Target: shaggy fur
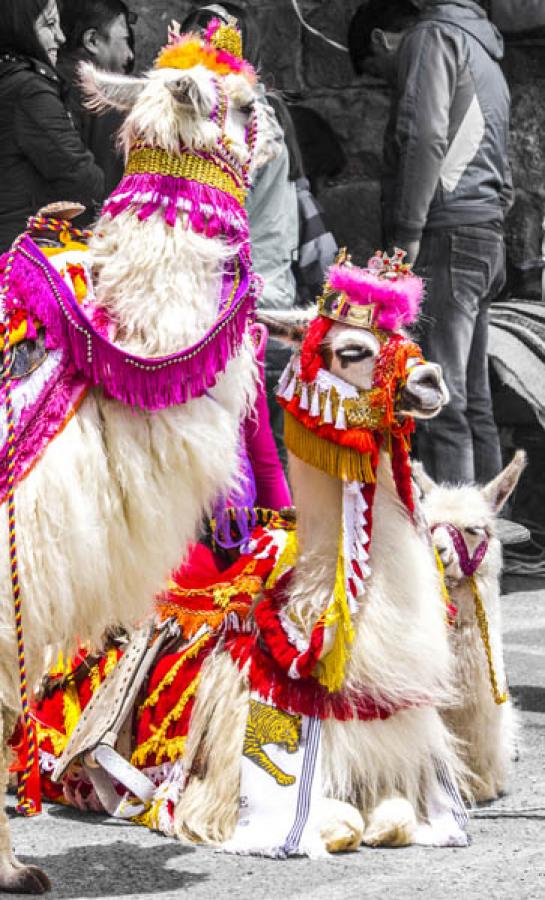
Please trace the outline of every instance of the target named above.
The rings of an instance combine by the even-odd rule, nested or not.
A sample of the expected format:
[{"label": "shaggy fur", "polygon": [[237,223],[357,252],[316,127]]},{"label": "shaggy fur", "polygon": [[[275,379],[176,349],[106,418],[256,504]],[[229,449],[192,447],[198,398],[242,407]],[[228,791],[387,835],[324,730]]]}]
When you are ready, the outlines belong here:
[{"label": "shaggy fur", "polygon": [[[449,632],[455,660],[454,676],[459,695],[457,704],[444,712],[444,719],[461,742],[463,758],[470,772],[469,784],[476,801],[494,800],[505,790],[515,749],[516,731],[516,716],[510,698],[504,704],[496,705],[492,694],[485,652],[475,614],[475,605],[470,585],[460,569],[451,537],[445,529],[437,528],[432,538],[444,564],[449,593],[458,610],[455,626]],[[501,546],[495,534],[494,519],[515,487],[525,465],[525,454],[519,451],[509,466],[488,487],[436,485],[418,465],[414,469],[415,477],[423,493],[423,510],[430,527],[444,522],[456,526],[463,534],[470,553],[474,552],[486,532],[491,535],[488,550],[476,574],[477,585],[487,614],[493,660],[500,692],[505,689],[506,679],[503,655],[500,600]]]},{"label": "shaggy fur", "polygon": [[[330,849],[346,849],[359,843],[401,845],[412,843],[442,844],[463,843],[466,839],[447,814],[449,804],[438,783],[434,762],[441,759],[455,776],[463,773],[456,746],[436,708],[450,700],[451,660],[436,567],[429,547],[417,534],[394,487],[389,457],[382,453],[379,465],[370,564],[372,570],[355,624],[356,635],[346,675],[346,687],[371,693],[379,702],[410,706],[386,720],[369,722],[326,720],[323,725],[322,769],[324,794],[353,804],[349,809],[324,809],[323,834]],[[291,456],[289,465],[298,516],[299,555],[295,581],[288,603],[294,621],[301,622],[308,636],[319,614],[327,606],[335,576],[341,518],[342,483]],[[181,837],[197,832],[200,840],[218,839],[217,821],[221,822],[221,839],[229,838],[236,819],[238,792],[234,785],[229,797],[225,795],[223,770],[216,776],[209,768],[203,779],[192,779],[176,810],[176,828]],[[200,688],[214,698],[215,732],[219,740],[213,746],[203,721],[192,718],[189,739],[194,747],[206,736],[206,759],[211,766],[217,757],[232,764],[230,754],[243,744],[244,721],[230,699],[233,686],[215,674],[213,662]],[[335,324],[327,334],[332,358],[350,333],[350,346],[359,341],[372,357],[346,365],[341,377],[361,387],[368,386],[374,357],[378,351],[366,331]],[[436,380],[436,411],[443,403],[443,384],[433,366],[428,374]],[[358,809],[366,822],[354,830]],[[191,816],[196,809],[199,817],[198,832]],[[209,678],[217,687],[219,698],[208,684]],[[219,811],[214,799],[220,795],[222,803]]]},{"label": "shaggy fur", "polygon": [[[97,644],[106,628],[117,625],[130,628],[150,611],[155,593],[197,535],[203,517],[219,494],[230,490],[238,462],[237,450],[240,422],[254,401],[256,369],[249,337],[208,394],[181,406],[153,413],[130,409],[92,389],[74,417],[47,449],[39,464],[19,486],[16,497],[18,548],[29,683],[34,686],[61,649],[69,653],[80,640]],[[113,220],[106,216],[98,221],[91,249],[97,298],[107,309],[116,327],[116,341],[121,348],[145,357],[166,354],[199,341],[216,318],[222,262],[238,249],[187,231],[183,219],[168,229],[158,212],[143,224],[126,212]],[[122,131],[126,143],[137,137],[168,150],[177,150],[181,139],[191,146],[212,146],[218,136],[216,127],[198,117],[208,114],[215,94],[210,73],[183,73],[191,81],[188,106],[172,88],[175,79],[168,69],[139,80],[111,76],[86,67],[84,75],[88,92],[95,90],[94,108],[135,105]],[[6,745],[20,709],[16,647],[10,583],[7,522],[4,516],[0,570],[0,809],[7,775]],[[13,856],[4,812],[0,821],[0,890],[20,889],[26,878],[28,889],[38,893],[40,879],[30,867],[20,870]],[[243,146],[243,117],[237,108],[229,118],[234,153]],[[248,86],[233,84],[239,104],[248,99]]]}]

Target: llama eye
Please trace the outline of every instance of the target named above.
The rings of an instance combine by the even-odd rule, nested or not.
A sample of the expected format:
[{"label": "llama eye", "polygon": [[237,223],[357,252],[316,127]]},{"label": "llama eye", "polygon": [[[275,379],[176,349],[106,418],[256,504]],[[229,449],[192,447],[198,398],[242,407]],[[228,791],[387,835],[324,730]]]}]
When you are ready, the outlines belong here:
[{"label": "llama eye", "polygon": [[484,534],[486,530],[482,527],[474,526],[476,527],[467,527],[463,530],[469,535],[474,536],[479,536]]},{"label": "llama eye", "polygon": [[346,347],[335,351],[335,354],[341,362],[348,363],[357,362],[369,358],[373,355],[371,349],[367,347],[356,346],[358,347]]}]

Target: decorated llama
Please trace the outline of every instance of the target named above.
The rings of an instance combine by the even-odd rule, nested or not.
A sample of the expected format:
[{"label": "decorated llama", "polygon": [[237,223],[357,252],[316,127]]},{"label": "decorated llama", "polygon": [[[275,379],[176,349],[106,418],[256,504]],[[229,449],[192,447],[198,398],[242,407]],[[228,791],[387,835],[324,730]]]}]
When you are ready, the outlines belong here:
[{"label": "decorated llama", "polygon": [[[248,227],[243,205],[253,162],[273,149],[275,135],[260,127],[253,69],[240,58],[240,36],[215,22],[204,37],[172,35],[152,71],[142,78],[119,77],[84,66],[81,78],[94,109],[116,108],[127,113],[120,135],[127,159],[125,178],[106,203],[87,254],[71,224],[41,217],[32,222],[33,233],[61,232],[61,246],[42,252],[28,234],[20,237],[3,262],[4,365],[0,491],[17,530],[9,535],[6,514],[0,577],[0,891],[44,892],[49,881],[37,867],[19,865],[13,856],[3,801],[7,780],[7,745],[21,708],[12,599],[20,582],[28,683],[32,687],[61,648],[67,650],[75,639],[97,643],[108,625],[131,626],[149,611],[154,595],[198,531],[204,512],[232,485],[237,470],[240,423],[254,396],[255,363],[247,328],[257,288],[251,272]],[[23,779],[20,795],[21,809],[33,812]]]},{"label": "decorated llama", "polygon": [[[174,810],[174,829],[183,840],[227,843],[230,850],[316,853],[322,839],[330,851],[357,847],[362,838],[369,845],[465,845],[465,815],[455,782],[461,767],[455,749],[436,707],[448,701],[451,669],[443,603],[435,564],[429,547],[416,531],[407,447],[414,416],[434,416],[448,399],[439,366],[423,362],[418,347],[393,330],[415,319],[423,287],[398,253],[392,261],[378,254],[364,271],[343,258],[332,269],[318,310],[306,315],[310,325],[299,355],[294,358],[280,383],[279,398],[286,411],[286,435],[297,514],[297,543],[287,540],[260,602],[254,607],[255,633],[237,633],[236,617],[231,616],[218,648],[203,665],[189,730],[183,769],[190,775]],[[295,812],[297,793],[289,801],[286,786],[281,789],[283,799],[268,802],[275,786],[255,788],[260,769],[256,763],[255,728],[252,732],[251,754],[247,754],[249,704],[266,706],[270,749],[285,727],[274,715],[299,717],[305,737],[304,759],[276,758],[274,772],[300,772],[300,782],[314,787],[305,797],[307,818],[286,836],[288,810]],[[268,326],[297,332],[304,315],[266,316]],[[245,798],[236,830],[240,795]],[[267,552],[256,546],[257,559]]]},{"label": "decorated llama", "polygon": [[469,786],[475,801],[495,800],[505,789],[515,749],[516,717],[508,692],[503,656],[500,598],[501,546],[495,532],[495,518],[516,486],[526,463],[525,452],[517,451],[511,463],[485,487],[436,485],[417,462],[413,464],[414,477],[423,494],[423,511],[431,529],[433,542],[442,565],[452,610],[453,626],[449,632],[455,661],[454,677],[459,696],[456,703],[444,713],[444,718],[456,736],[460,738],[463,757],[469,771]]}]

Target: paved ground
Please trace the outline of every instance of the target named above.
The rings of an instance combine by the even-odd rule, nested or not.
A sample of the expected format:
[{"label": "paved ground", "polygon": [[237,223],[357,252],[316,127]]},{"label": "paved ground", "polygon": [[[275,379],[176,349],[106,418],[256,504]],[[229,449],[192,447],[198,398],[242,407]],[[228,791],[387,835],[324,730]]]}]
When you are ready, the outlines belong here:
[{"label": "paved ground", "polygon": [[411,848],[400,850],[366,850],[325,861],[296,860],[287,862],[228,857],[210,851],[189,849],[134,826],[120,825],[97,816],[85,816],[57,807],[48,807],[42,817],[28,821],[12,816],[13,836],[18,854],[26,861],[36,862],[47,870],[54,885],[51,900],[58,898],[159,898],[169,900],[186,896],[192,900],[277,900],[346,900],[381,897],[389,900],[422,897],[432,900],[523,900],[545,896],[545,585],[524,580],[507,586],[504,600],[505,636],[512,691],[522,713],[521,753],[509,796],[494,806],[517,808],[516,814],[499,813],[496,818],[474,819],[471,824],[472,847],[460,850]]}]

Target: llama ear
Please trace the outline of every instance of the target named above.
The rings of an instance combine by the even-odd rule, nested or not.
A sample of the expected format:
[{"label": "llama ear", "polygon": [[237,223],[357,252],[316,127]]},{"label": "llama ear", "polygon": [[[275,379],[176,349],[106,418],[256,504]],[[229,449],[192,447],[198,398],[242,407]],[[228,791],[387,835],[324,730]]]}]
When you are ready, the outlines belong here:
[{"label": "llama ear", "polygon": [[304,338],[309,324],[318,315],[316,306],[303,309],[278,310],[258,309],[256,315],[257,320],[266,326],[270,334],[288,346],[300,346]]},{"label": "llama ear", "polygon": [[145,85],[145,79],[126,76],[103,71],[96,68],[90,63],[82,62],[78,67],[79,80],[85,99],[85,105],[89,109],[98,113],[112,109],[128,112],[133,106]]},{"label": "llama ear", "polygon": [[503,471],[485,486],[481,490],[481,492],[495,513],[499,513],[503,506],[514,490],[527,463],[527,456],[524,450],[517,450],[511,462],[505,467]]},{"label": "llama ear", "polygon": [[248,80],[244,76],[236,74],[229,74],[223,78],[223,85],[226,93],[233,104],[238,108],[250,107],[254,103],[255,97],[255,92]]},{"label": "llama ear", "polygon": [[421,462],[417,460],[412,460],[411,465],[412,475],[413,479],[420,491],[422,496],[425,496],[433,490],[437,485],[433,480],[426,472]]},{"label": "llama ear", "polygon": [[211,109],[208,99],[204,94],[200,86],[197,81],[189,72],[185,72],[175,79],[165,83],[166,87],[180,106],[194,112],[197,116],[206,118],[210,115]]}]

